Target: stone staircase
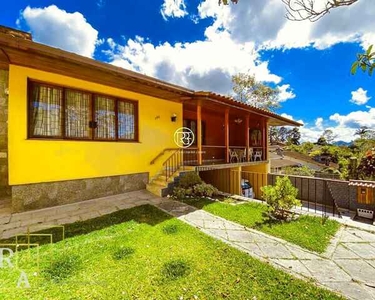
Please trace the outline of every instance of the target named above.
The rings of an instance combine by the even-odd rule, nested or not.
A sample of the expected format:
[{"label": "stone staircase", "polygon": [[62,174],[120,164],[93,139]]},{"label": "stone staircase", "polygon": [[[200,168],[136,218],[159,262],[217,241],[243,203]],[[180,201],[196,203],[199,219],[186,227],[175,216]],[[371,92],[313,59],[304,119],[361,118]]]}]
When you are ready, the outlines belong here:
[{"label": "stone staircase", "polygon": [[168,177],[167,179],[167,174],[166,170],[164,170],[153,178],[151,180],[149,184],[148,183],[146,188],[147,190],[155,195],[162,197],[166,197],[167,195],[172,193],[174,186],[178,183],[180,176],[184,174],[183,173],[195,171],[195,167],[191,167],[183,166],[185,167],[180,167],[177,171],[173,173],[173,175]]}]

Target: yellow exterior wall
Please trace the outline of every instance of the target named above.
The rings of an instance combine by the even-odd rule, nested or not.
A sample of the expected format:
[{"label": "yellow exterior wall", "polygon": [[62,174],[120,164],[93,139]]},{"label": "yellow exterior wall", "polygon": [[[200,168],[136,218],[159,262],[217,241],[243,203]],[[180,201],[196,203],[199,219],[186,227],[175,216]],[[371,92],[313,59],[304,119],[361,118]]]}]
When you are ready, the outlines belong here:
[{"label": "yellow exterior wall", "polygon": [[[171,153],[167,153],[156,161],[155,165],[150,165],[150,161],[154,158],[165,148],[175,148],[174,137],[175,130],[182,126],[182,104],[164,100],[140,94],[55,74],[18,66],[11,65],[9,73],[9,131],[8,135],[9,161],[9,184],[13,185],[100,177],[147,172],[152,176],[162,168],[162,164]],[[56,84],[120,97],[139,101],[139,143],[53,140],[27,140],[27,82],[28,78]],[[177,113],[177,122],[171,122],[172,113]]]},{"label": "yellow exterior wall", "polygon": [[266,173],[264,174],[270,173],[270,163],[261,163],[263,164],[259,164],[248,166],[244,166],[242,167],[242,171],[257,173]]}]

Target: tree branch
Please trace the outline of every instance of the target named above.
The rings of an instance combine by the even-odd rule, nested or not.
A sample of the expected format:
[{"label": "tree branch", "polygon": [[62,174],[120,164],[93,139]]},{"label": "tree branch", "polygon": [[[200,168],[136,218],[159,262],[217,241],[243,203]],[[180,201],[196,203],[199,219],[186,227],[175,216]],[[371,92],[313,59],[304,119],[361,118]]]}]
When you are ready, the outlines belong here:
[{"label": "tree branch", "polygon": [[315,0],[282,0],[286,7],[287,12],[286,14],[286,18],[292,21],[299,21],[308,20],[314,22],[318,20],[330,12],[332,9],[345,6],[349,6],[359,1],[360,0],[325,0],[327,1],[321,8],[317,8],[316,5]]}]

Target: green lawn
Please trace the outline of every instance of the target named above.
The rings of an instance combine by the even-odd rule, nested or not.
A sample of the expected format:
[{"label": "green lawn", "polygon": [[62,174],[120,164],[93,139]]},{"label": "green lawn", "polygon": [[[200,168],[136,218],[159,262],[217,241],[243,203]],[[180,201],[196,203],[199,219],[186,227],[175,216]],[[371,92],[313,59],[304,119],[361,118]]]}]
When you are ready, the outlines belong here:
[{"label": "green lawn", "polygon": [[251,202],[245,204],[233,205],[228,203],[216,202],[204,199],[198,200],[185,200],[185,202],[226,219],[283,239],[315,252],[322,253],[325,251],[331,239],[340,227],[339,223],[333,220],[324,220],[319,217],[305,216],[301,216],[296,220],[289,222],[279,222],[275,221],[271,222],[263,215],[267,210],[267,206],[263,204]]},{"label": "green lawn", "polygon": [[20,267],[29,277],[31,289],[16,289],[16,283],[20,274],[20,270],[0,269],[0,299],[164,299],[342,299],[337,295],[317,287],[313,284],[294,278],[287,274],[255,259],[227,245],[208,236],[151,206],[140,207],[122,211],[87,222],[77,223],[66,227],[68,239],[54,244],[46,244],[40,247],[40,276],[33,275],[37,270],[35,249],[29,257],[27,250],[19,253]]}]

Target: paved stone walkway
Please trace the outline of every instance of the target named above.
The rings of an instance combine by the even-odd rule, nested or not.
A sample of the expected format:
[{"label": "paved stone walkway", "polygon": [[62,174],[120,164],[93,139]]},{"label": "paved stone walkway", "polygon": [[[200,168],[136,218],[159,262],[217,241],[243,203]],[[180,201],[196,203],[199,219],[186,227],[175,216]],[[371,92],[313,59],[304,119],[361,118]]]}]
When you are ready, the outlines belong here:
[{"label": "paved stone walkway", "polygon": [[38,210],[21,213],[12,214],[9,210],[0,210],[0,239],[8,238],[21,233],[26,233],[29,226],[31,231],[35,228],[45,225],[70,224],[78,221],[82,221],[109,214],[116,211],[130,208],[141,205],[148,204],[154,205],[159,203],[163,199],[152,194],[145,190],[138,191],[121,194],[60,206]]},{"label": "paved stone walkway", "polygon": [[282,269],[298,277],[314,279],[318,284],[340,293],[351,299],[375,299],[375,234],[361,230],[348,227],[343,227],[334,238],[326,253],[319,255],[285,241],[229,221],[177,201],[165,200],[156,206],[209,235],[225,242],[263,261],[267,261],[274,266]]}]

